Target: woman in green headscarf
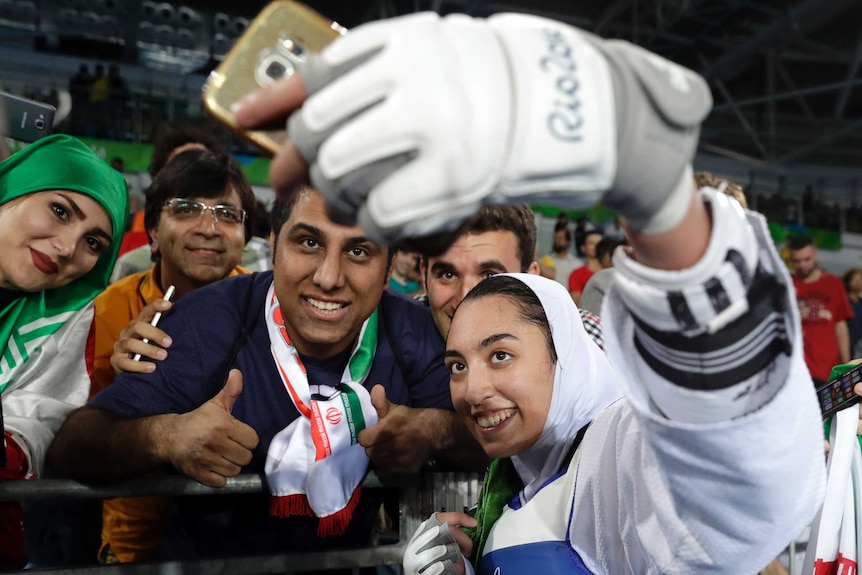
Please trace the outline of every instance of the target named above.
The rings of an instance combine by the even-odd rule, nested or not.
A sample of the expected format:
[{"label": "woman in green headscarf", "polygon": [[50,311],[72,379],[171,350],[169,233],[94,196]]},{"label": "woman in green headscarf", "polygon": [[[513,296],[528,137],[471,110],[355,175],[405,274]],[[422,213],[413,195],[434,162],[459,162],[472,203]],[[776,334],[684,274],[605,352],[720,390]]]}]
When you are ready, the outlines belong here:
[{"label": "woman in green headscarf", "polygon": [[[120,247],[128,209],[128,196],[125,178],[80,141],[67,135],[56,135],[39,140],[0,163],[0,395],[5,425],[7,465],[0,468],[0,479],[39,475],[45,452],[59,426],[70,411],[86,401],[89,383],[83,358],[92,314],[87,305],[106,287]],[[18,533],[10,533],[0,524],[0,539],[17,538]]]},{"label": "woman in green headscarf", "polygon": [[[87,390],[79,397],[64,386],[73,374],[47,382],[45,366],[36,369],[39,360],[54,360],[44,347],[53,338],[69,335],[69,323],[107,286],[122,239],[128,207],[128,194],[124,177],[77,139],[62,134],[37,141],[0,163],[0,332],[0,387],[6,426],[31,460],[31,466],[39,467],[44,449],[32,444],[50,442],[54,429],[54,419],[65,417],[69,409],[48,409],[49,430],[37,422],[21,422],[18,413],[42,415],[43,410],[33,404],[32,396],[24,406],[14,395],[22,387],[37,384],[36,392],[51,400],[72,404],[85,402]],[[59,341],[52,348],[60,348]]]}]

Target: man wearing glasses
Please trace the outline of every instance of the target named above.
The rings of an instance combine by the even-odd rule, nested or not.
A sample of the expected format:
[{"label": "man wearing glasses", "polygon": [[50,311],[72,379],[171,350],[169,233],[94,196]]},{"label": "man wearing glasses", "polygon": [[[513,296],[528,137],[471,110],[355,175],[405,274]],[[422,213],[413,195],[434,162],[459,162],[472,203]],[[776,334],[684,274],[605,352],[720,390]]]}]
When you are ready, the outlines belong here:
[{"label": "man wearing glasses", "polygon": [[[162,299],[169,285],[175,286],[174,301],[195,290],[226,277],[250,272],[239,266],[244,246],[251,235],[251,226],[245,220],[256,199],[239,166],[227,155],[213,153],[205,149],[192,149],[173,157],[158,174],[146,192],[145,225],[156,265],[151,269],[128,276],[109,286],[95,301],[95,316],[91,331],[95,345],[89,348],[87,361],[92,367],[90,398],[113,382],[116,373],[124,371],[152,372],[156,365],[147,361],[133,361],[133,352],[128,346],[142,345],[141,337],[155,337],[150,322],[156,312],[165,312],[172,304]],[[102,544],[99,556],[103,562],[125,562],[158,559],[167,499],[151,498],[123,498],[104,501],[103,511]],[[161,350],[159,359],[163,359],[167,352]]]}]

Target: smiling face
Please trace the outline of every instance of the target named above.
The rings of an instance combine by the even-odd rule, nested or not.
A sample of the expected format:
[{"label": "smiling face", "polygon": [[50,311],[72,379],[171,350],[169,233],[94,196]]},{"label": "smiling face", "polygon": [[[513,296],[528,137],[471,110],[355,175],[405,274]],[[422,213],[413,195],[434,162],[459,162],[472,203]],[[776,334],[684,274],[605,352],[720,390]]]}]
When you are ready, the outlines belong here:
[{"label": "smiling face", "polygon": [[446,363],[451,375],[450,386],[453,403],[462,420],[489,456],[493,458],[509,457],[524,451],[536,443],[545,425],[553,392],[555,364],[550,355],[546,336],[538,326],[524,319],[516,305],[510,298],[498,295],[488,295],[464,302],[453,319],[447,340]]},{"label": "smiling face", "polygon": [[[205,210],[200,217],[189,219],[180,219],[172,215],[167,207],[163,207],[156,227],[149,230],[152,240],[152,248],[160,255],[162,288],[172,284],[176,286],[178,296],[228,276],[234,268],[240,264],[245,243],[245,229],[243,224],[216,220],[212,210]],[[222,205],[242,206],[239,194],[229,187],[225,192],[214,197],[191,197],[185,198],[211,206]]]},{"label": "smiling face", "polygon": [[297,198],[289,216],[279,231],[275,247],[273,267],[275,291],[281,306],[286,328],[297,351],[304,355],[319,358],[330,357],[344,350],[353,343],[363,323],[375,309],[386,286],[388,249],[370,241],[358,226],[347,227],[336,224],[328,217],[323,199],[316,191],[304,190]]},{"label": "smiling face", "polygon": [[445,253],[438,257],[433,257],[422,263],[422,274],[432,316],[439,331],[444,338],[448,332],[456,308],[470,290],[481,281],[494,274],[524,271],[530,273],[538,273],[538,264],[533,261],[527,270],[521,270],[518,239],[512,231],[490,231],[479,233],[470,233],[459,237]]},{"label": "smiling face", "polygon": [[51,190],[29,194],[6,203],[0,209],[0,288],[35,292],[64,286],[81,277],[93,269],[102,253],[109,248],[112,237],[112,225],[107,212],[97,201],[83,194],[65,190]]}]

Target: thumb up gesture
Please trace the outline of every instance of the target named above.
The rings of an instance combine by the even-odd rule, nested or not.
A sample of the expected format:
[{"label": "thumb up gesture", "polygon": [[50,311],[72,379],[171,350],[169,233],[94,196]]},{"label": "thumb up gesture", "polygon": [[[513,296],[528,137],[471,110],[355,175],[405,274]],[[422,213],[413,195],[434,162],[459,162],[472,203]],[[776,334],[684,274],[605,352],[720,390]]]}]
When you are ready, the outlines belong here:
[{"label": "thumb up gesture", "polygon": [[226,483],[226,478],[238,475],[243,467],[251,462],[253,449],[257,446],[259,440],[255,429],[231,416],[233,407],[243,390],[243,379],[240,371],[235,369],[230,372],[226,385],[211,399],[195,410],[175,417],[172,432],[164,435],[172,443],[169,447],[170,461],[179,471],[205,485],[212,487],[223,487]]}]

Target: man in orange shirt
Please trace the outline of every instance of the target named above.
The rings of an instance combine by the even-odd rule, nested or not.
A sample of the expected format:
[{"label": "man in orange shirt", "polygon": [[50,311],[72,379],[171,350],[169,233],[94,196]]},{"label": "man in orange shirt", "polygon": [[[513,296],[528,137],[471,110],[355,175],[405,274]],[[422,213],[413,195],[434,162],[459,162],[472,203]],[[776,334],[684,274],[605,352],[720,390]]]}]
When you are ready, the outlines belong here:
[{"label": "man in orange shirt", "polygon": [[[91,397],[112,383],[117,371],[150,371],[156,366],[148,361],[132,361],[130,346],[145,345],[136,333],[147,328],[156,311],[166,311],[172,305],[161,298],[170,284],[176,287],[174,300],[198,288],[227,277],[249,272],[239,266],[244,246],[251,234],[252,227],[245,217],[253,209],[255,197],[239,166],[226,155],[218,155],[204,149],[191,149],[173,157],[158,174],[147,192],[145,211],[145,225],[157,263],[154,268],[125,277],[111,285],[96,298],[94,320],[91,330],[95,345],[86,359],[92,367]],[[166,499],[149,497],[106,500],[103,507],[102,545],[99,556],[102,562],[127,562],[158,559],[166,503]]]}]

